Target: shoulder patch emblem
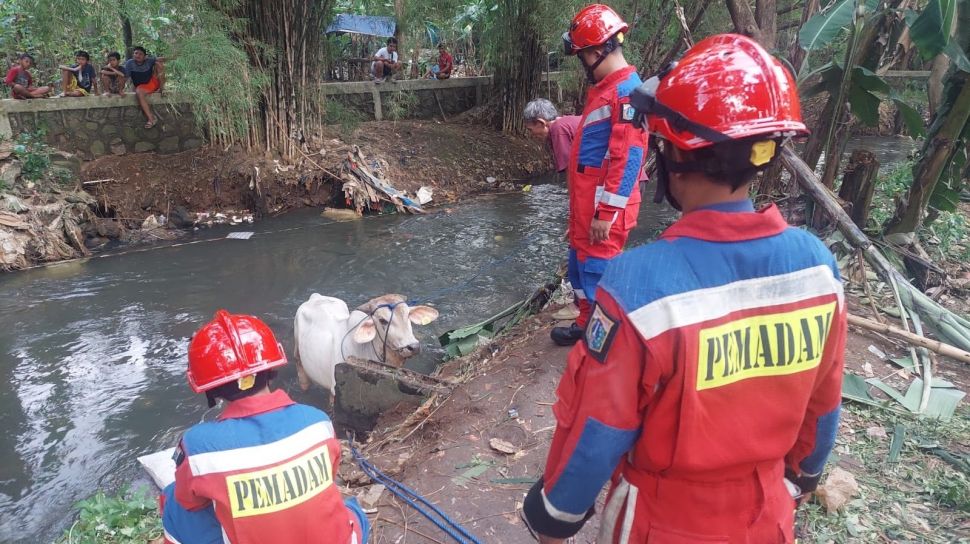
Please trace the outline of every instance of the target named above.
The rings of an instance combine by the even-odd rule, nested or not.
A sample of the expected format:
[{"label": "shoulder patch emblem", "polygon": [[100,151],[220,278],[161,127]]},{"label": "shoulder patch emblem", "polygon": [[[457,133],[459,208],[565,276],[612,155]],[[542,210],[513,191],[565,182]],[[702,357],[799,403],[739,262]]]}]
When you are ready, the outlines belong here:
[{"label": "shoulder patch emblem", "polygon": [[585,332],[585,339],[588,350],[593,357],[598,361],[603,363],[615,336],[618,322],[619,321],[613,318],[597,304],[591,316]]},{"label": "shoulder patch emblem", "polygon": [[626,103],[622,105],[621,121],[626,122],[631,122],[635,119],[636,112],[631,104]]},{"label": "shoulder patch emblem", "polygon": [[175,463],[176,467],[180,466],[184,461],[186,457],[184,451],[181,440],[178,445],[175,449],[173,453],[172,458]]}]

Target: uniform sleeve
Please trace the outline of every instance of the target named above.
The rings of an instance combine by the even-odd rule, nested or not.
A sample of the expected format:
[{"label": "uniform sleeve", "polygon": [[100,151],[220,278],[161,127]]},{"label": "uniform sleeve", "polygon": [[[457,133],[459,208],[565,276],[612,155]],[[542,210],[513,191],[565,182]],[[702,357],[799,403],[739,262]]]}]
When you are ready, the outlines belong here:
[{"label": "uniform sleeve", "polygon": [[844,355],[847,331],[847,310],[844,300],[840,298],[833,320],[828,341],[800,431],[795,445],[786,457],[786,466],[797,475],[809,478],[817,478],[821,473],[835,442],[839,424],[844,363]]},{"label": "uniform sleeve", "polygon": [[553,408],[557,425],[552,441],[543,476],[529,492],[523,506],[525,518],[533,530],[541,534],[558,538],[568,538],[577,533],[591,514],[597,496],[618,465],[623,455],[631,449],[639,435],[642,420],[641,405],[645,400],[641,394],[641,380],[645,349],[636,330],[626,320],[615,301],[602,289],[597,292],[597,306],[587,328],[585,341],[577,344],[570,353],[565,371],[557,390],[557,400]]},{"label": "uniform sleeve", "polygon": [[176,470],[175,479],[175,491],[174,495],[179,504],[186,509],[192,511],[201,509],[209,505],[211,501],[209,498],[200,496],[196,494],[194,489],[196,477],[192,474],[188,457],[188,453],[184,446],[184,441],[180,441],[175,453]]},{"label": "uniform sleeve", "polygon": [[597,208],[597,212],[612,213],[624,210],[633,191],[637,189],[637,183],[640,178],[646,156],[647,140],[646,132],[641,127],[634,123],[633,110],[628,97],[618,98],[612,109],[612,125],[608,145],[608,153],[607,170],[604,181],[604,191]]}]

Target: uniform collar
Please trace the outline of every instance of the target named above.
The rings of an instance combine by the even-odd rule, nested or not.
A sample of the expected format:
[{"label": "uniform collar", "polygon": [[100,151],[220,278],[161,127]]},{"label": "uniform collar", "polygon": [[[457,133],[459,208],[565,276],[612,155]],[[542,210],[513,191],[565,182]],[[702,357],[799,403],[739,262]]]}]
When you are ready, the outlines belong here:
[{"label": "uniform collar", "polygon": [[629,65],[621,69],[615,71],[609,74],[593,86],[592,89],[598,92],[606,88],[613,87],[619,82],[627,78],[631,73],[635,72],[636,67],[632,65]]},{"label": "uniform collar", "polygon": [[753,202],[750,199],[747,198],[739,200],[715,203],[697,209],[700,210],[710,210],[724,212],[754,212],[755,210]]},{"label": "uniform collar", "polygon": [[717,242],[736,242],[768,237],[779,234],[787,228],[788,224],[781,215],[776,205],[772,204],[758,211],[754,211],[752,206],[748,212],[743,209],[743,204],[748,201],[717,204],[717,208],[728,207],[728,210],[706,208],[693,211],[685,215],[671,226],[661,235],[662,239],[674,239],[684,237]]},{"label": "uniform collar", "polygon": [[295,403],[284,390],[278,389],[266,395],[262,395],[247,397],[234,401],[230,402],[227,406],[217,418],[219,420],[243,418],[275,410]]}]

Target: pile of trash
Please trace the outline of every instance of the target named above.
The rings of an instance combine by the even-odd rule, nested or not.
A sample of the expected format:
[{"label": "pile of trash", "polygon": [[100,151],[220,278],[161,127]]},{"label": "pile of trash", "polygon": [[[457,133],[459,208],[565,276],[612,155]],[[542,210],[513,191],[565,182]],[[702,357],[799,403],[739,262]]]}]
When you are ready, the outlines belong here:
[{"label": "pile of trash", "polygon": [[388,167],[383,159],[368,160],[358,146],[353,146],[352,151],[348,152],[341,171],[342,188],[347,206],[354,209],[357,214],[363,214],[364,210],[383,212],[385,203],[389,204],[402,213],[424,213],[422,206],[432,200],[432,189],[428,187],[421,187],[414,196],[410,196],[392,186],[387,178]]},{"label": "pile of trash", "polygon": [[64,170],[73,171],[75,164],[81,164],[73,155],[57,152],[46,158],[50,175],[35,175],[33,180],[23,176],[25,164],[19,159],[25,152],[12,142],[0,142],[0,270],[6,271],[26,268],[38,263],[62,260],[84,256],[91,253],[85,244],[84,226],[93,216],[94,197],[85,192],[63,186]]}]

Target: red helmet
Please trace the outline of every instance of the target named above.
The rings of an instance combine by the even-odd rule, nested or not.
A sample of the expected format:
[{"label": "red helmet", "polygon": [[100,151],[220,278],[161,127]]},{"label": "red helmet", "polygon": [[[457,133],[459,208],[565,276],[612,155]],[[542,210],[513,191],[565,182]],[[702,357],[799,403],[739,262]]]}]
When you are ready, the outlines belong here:
[{"label": "red helmet", "polygon": [[655,101],[664,107],[648,113],[650,131],[683,150],[698,149],[715,144],[706,128],[731,140],[771,134],[790,136],[809,132],[802,120],[797,86],[790,72],[774,57],[751,38],[734,34],[720,34],[703,40],[687,51],[682,60],[660,79],[655,91]]},{"label": "red helmet", "polygon": [[218,310],[212,320],[197,331],[190,342],[188,353],[189,365],[187,373],[188,381],[194,392],[201,393],[250,375],[286,364],[287,360],[283,349],[268,326],[261,320],[253,316],[238,314],[231,314],[224,310]]},{"label": "red helmet", "polygon": [[601,45],[605,43],[620,32],[627,32],[629,27],[613,9],[603,4],[593,4],[582,9],[573,19],[568,31],[563,34],[564,49],[567,55],[574,55],[579,51],[586,48]]}]

